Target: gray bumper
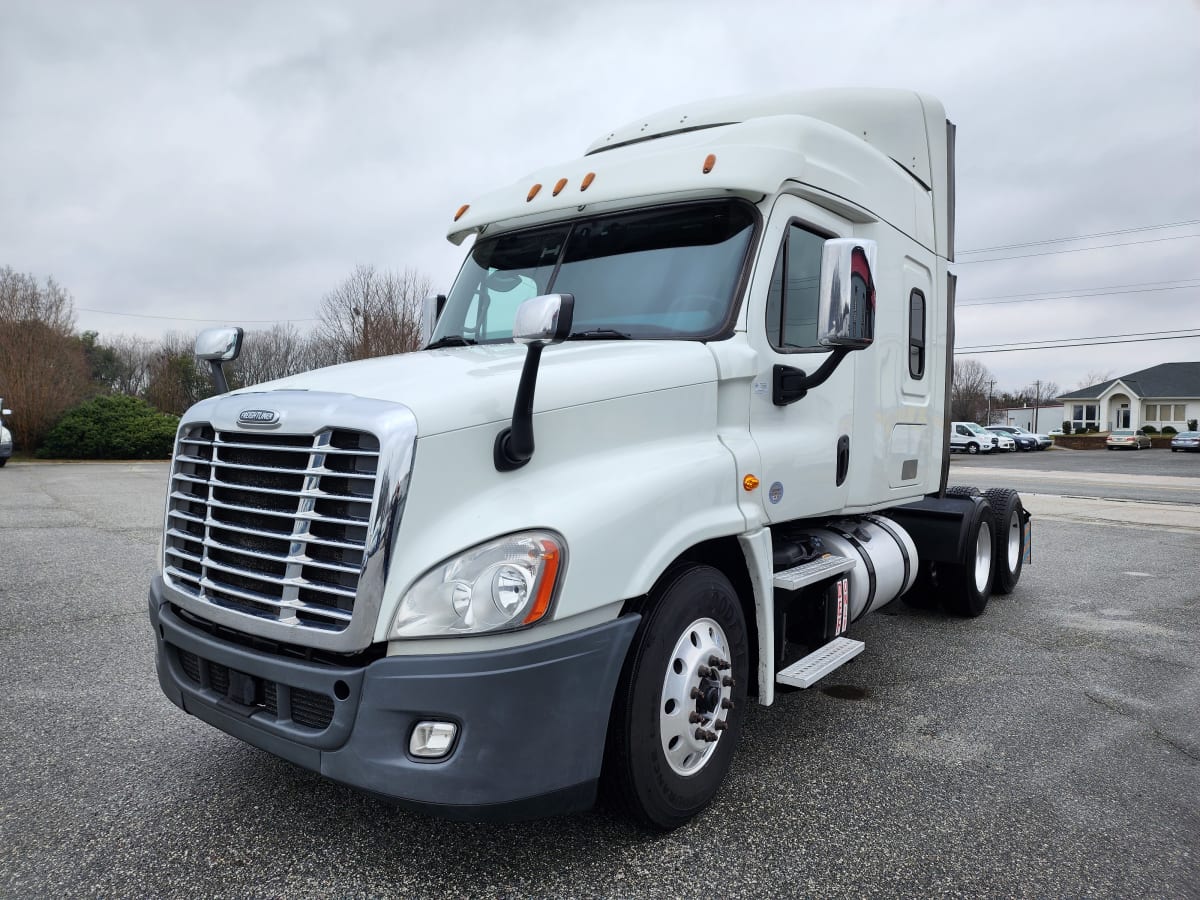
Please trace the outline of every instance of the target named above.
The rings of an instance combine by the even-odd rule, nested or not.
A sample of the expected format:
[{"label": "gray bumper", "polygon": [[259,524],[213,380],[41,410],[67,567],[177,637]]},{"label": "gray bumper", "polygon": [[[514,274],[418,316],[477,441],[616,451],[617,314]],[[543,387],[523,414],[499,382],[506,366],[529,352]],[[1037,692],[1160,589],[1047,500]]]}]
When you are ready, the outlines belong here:
[{"label": "gray bumper", "polygon": [[[629,616],[566,636],[502,651],[382,658],[364,665],[343,667],[308,661],[226,640],[184,619],[162,600],[161,580],[156,578],[150,592],[150,616],[156,633],[158,677],[165,695],[187,712],[240,739],[338,781],[449,818],[506,820],[585,809],[594,802],[615,686],[639,617]],[[419,760],[407,754],[413,725],[427,718],[457,722],[460,731],[451,753],[440,761]]]}]

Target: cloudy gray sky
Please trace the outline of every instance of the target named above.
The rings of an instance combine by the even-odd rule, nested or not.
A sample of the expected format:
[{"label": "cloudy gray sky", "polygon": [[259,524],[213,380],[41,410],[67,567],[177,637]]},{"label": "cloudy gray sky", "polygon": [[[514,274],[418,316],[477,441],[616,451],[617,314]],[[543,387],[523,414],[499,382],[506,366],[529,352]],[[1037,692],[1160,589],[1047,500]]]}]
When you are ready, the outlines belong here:
[{"label": "cloudy gray sky", "polygon": [[[309,326],[321,298],[359,263],[419,269],[445,290],[457,272],[462,252],[443,237],[458,205],[544,165],[574,157],[605,130],[662,107],[721,95],[843,85],[909,87],[939,96],[958,127],[958,243],[959,251],[1111,232],[1108,236],[959,256],[958,346],[1200,328],[1200,6],[1187,0],[1108,2],[704,2],[476,2],[32,2],[0,1],[0,265],[58,280],[75,296],[79,327],[106,335],[195,330],[212,320],[262,326],[282,319]],[[1046,379],[1071,390],[1090,372],[1121,374],[1163,361],[1200,359],[1200,338],[981,355],[1003,390]]]}]

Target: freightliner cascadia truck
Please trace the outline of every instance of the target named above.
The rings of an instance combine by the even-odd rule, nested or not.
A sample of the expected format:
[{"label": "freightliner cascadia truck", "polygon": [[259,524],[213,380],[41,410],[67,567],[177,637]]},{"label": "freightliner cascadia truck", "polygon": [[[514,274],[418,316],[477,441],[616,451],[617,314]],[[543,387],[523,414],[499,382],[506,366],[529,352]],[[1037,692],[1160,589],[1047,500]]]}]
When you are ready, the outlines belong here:
[{"label": "freightliner cascadia truck", "polygon": [[[948,489],[947,413],[953,344],[954,129],[937,99],[901,90],[831,90],[709,102],[668,110],[602,135],[581,158],[549,167],[457,209],[447,236],[471,247],[450,291],[425,303],[433,334],[423,351],[331,367],[206,399],[182,416],[170,474],[161,571],[148,594],[161,687],[175,705],[229,734],[337,781],[443,817],[500,820],[586,809],[602,792],[649,829],[677,828],[709,804],[730,767],[749,702],[771,706],[778,691],[805,688],[864,649],[852,636],[861,618],[901,597],[970,618],[1017,583],[1029,544],[1029,518],[1013,490]],[[241,331],[234,327],[201,333],[196,349],[225,391],[221,363],[238,355]]]}]

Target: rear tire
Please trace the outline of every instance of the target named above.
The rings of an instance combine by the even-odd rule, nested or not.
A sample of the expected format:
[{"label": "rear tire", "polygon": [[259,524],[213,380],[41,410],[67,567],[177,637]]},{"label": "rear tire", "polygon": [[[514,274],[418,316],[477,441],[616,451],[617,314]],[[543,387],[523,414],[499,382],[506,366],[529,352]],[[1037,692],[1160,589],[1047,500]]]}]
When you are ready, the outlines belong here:
[{"label": "rear tire", "polygon": [[987,501],[983,500],[972,505],[964,549],[965,558],[957,564],[938,563],[933,568],[933,575],[937,582],[944,609],[950,614],[970,618],[983,614],[990,598],[994,574],[992,562],[995,544],[992,510]]},{"label": "rear tire", "polygon": [[1018,493],[1014,490],[997,488],[987,490],[984,495],[992,509],[995,535],[995,544],[993,554],[993,594],[1010,594],[1020,580],[1026,547],[1023,507]]},{"label": "rear tire", "polygon": [[[614,702],[604,764],[604,792],[635,819],[651,830],[665,832],[685,824],[710,802],[727,774],[739,739],[746,708],[749,651],[747,630],[740,600],[728,578],[714,567],[693,563],[682,563],[671,566],[645,600],[642,619],[624,665]],[[712,655],[728,666],[715,678],[708,675]],[[698,737],[696,732],[708,732],[715,740]],[[730,685],[722,684],[725,677],[733,679]]]}]

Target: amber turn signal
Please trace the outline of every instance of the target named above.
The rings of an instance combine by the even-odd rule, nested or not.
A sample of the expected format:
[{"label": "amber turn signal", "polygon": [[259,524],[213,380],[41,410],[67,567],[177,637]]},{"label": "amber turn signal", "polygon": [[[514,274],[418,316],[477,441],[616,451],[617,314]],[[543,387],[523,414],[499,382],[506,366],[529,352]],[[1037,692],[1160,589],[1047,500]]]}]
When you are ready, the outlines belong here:
[{"label": "amber turn signal", "polygon": [[750,492],[755,490],[759,486],[760,482],[758,478],[750,473],[743,477],[743,487],[745,491]]}]

